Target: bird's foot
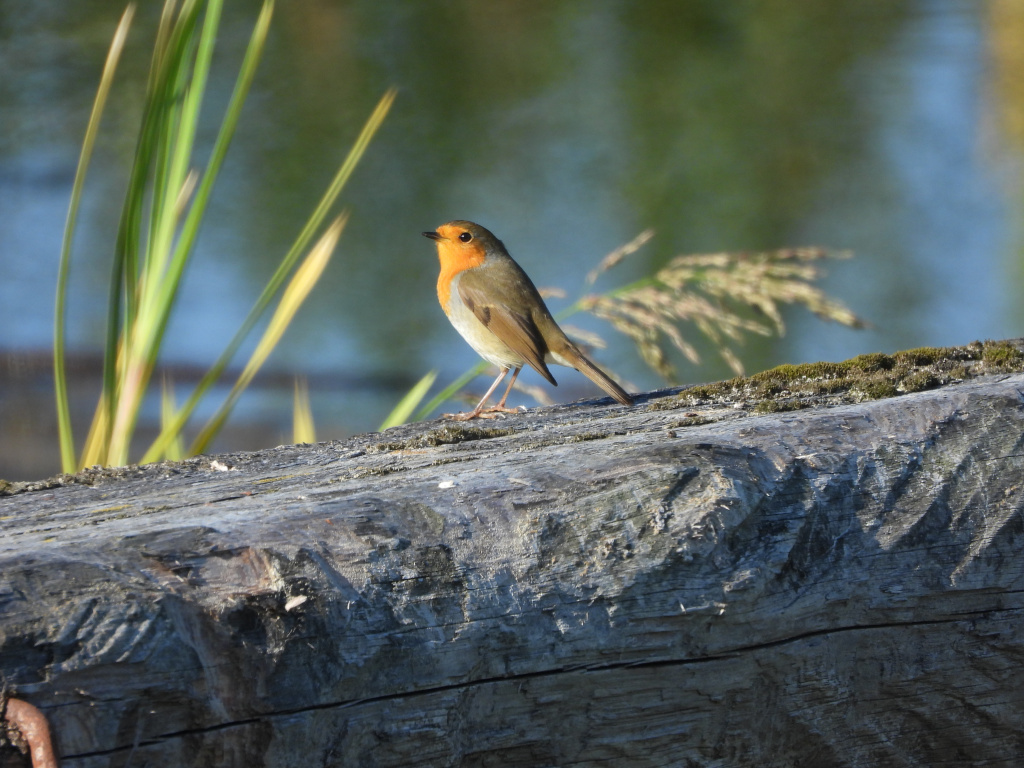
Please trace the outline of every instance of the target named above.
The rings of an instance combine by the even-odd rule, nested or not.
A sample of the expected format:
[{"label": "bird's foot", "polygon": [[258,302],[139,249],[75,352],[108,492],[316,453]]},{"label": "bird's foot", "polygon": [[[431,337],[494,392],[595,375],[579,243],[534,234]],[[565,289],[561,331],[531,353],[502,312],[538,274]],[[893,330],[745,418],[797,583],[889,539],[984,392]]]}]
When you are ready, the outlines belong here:
[{"label": "bird's foot", "polygon": [[442,418],[451,419],[457,421],[468,421],[476,418],[489,419],[502,418],[505,413],[521,413],[527,410],[523,405],[515,408],[510,408],[502,406],[492,406],[484,409],[475,409],[469,412],[463,412],[456,414],[442,414]]},{"label": "bird's foot", "polygon": [[490,419],[499,418],[503,418],[505,414],[513,414],[525,413],[528,409],[523,405],[511,408],[499,404],[484,409],[478,414],[479,418],[485,418]]},{"label": "bird's foot", "polygon": [[473,412],[446,413],[441,414],[441,418],[457,421],[467,421],[474,418],[477,418],[480,414],[475,411],[471,411]]}]

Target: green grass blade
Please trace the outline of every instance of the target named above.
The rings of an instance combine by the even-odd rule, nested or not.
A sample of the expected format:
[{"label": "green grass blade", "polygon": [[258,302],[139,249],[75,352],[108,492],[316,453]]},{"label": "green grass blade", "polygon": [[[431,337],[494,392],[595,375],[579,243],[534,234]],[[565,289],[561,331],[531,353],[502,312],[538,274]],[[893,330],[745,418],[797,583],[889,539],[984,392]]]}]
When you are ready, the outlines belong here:
[{"label": "green grass blade", "polygon": [[[311,234],[321,225],[326,213],[334,203],[342,188],[386,116],[398,91],[390,88],[381,99],[363,128],[357,140],[313,214],[271,278],[240,327],[219,357],[196,386],[185,404],[181,408],[173,427],[180,431],[203,397],[218,380],[284,283],[311,238]],[[161,455],[165,445],[171,436],[170,431],[163,431],[143,455],[142,462],[156,461]]]},{"label": "green grass blade", "polygon": [[406,423],[414,411],[424,398],[436,379],[438,373],[436,369],[429,372],[418,381],[402,398],[385,419],[379,428],[379,431]]},{"label": "green grass blade", "polygon": [[135,9],[134,5],[129,5],[120,20],[110,47],[90,116],[74,181],[61,251],[55,307],[54,356],[54,369],[61,461],[64,471],[73,473],[77,469],[67,390],[65,363],[65,338],[67,281],[70,269],[70,257],[85,178],[93,152],[100,122]]},{"label": "green grass blade", "polygon": [[221,0],[209,0],[197,43],[189,34],[180,37],[180,50],[171,52],[169,59],[175,95],[182,94],[179,107],[176,100],[164,114],[165,123],[160,135],[166,137],[166,167],[158,173],[153,192],[151,238],[147,248],[137,317],[124,349],[124,363],[106,462],[119,465],[127,463],[131,437],[134,432],[142,402],[159,353],[159,343],[169,318],[189,254],[185,252],[174,253],[174,241],[179,219],[179,198],[188,178],[200,113],[219,25],[222,6]]},{"label": "green grass blade", "polygon": [[158,332],[170,311],[187,259],[187,253],[173,247],[179,220],[179,198],[188,178],[200,113],[209,73],[222,7],[221,0],[210,0],[207,5],[205,17],[195,50],[194,62],[190,68],[187,57],[175,61],[175,94],[182,93],[180,106],[168,112],[169,123],[163,132],[169,143],[165,177],[156,179],[153,204],[154,214],[153,240],[147,250],[150,257],[144,277],[143,299],[140,306],[138,352],[147,358],[157,346]]},{"label": "green grass blade", "polygon": [[[157,318],[150,344],[153,355],[160,348],[169,320],[172,306],[201,225],[208,201],[238,124],[244,103],[251,88],[265,44],[275,4],[269,0],[264,5],[254,27],[232,95],[206,167],[177,238],[177,242],[167,262],[154,303],[161,311]],[[204,27],[204,41],[200,44],[199,55],[209,48],[215,31],[209,32]],[[180,221],[182,207],[181,198],[174,200],[174,222]],[[182,119],[198,120],[198,112],[193,116],[188,109]],[[205,63],[197,64],[197,71],[208,69],[208,52]],[[184,184],[194,177],[185,177]]]},{"label": "green grass blade", "polygon": [[190,251],[198,234],[199,226],[206,209],[206,205],[238,124],[244,103],[251,88],[265,45],[274,9],[274,0],[268,0],[264,4],[255,26],[241,66],[240,72],[203,176],[198,186],[176,246],[176,254]]},{"label": "green grass blade", "polygon": [[109,445],[117,394],[117,356],[124,340],[132,338],[135,320],[138,313],[139,257],[142,244],[143,218],[147,187],[151,174],[157,175],[165,165],[164,152],[167,142],[161,139],[167,124],[166,114],[173,100],[173,75],[176,64],[170,63],[169,58],[174,53],[179,61],[188,46],[180,41],[185,37],[190,37],[198,16],[199,7],[195,0],[189,0],[175,18],[176,0],[165,0],[155,42],[148,80],[142,120],[116,239],[108,302],[108,314],[103,375],[103,399],[107,404],[107,412],[94,420],[94,432],[103,421],[103,434],[97,434],[97,452],[92,463],[104,461],[98,447]]},{"label": "green grass blade", "polygon": [[147,84],[147,92],[151,92],[156,88],[157,80],[157,73],[162,69],[162,59],[167,49],[173,26],[175,8],[177,4],[176,0],[165,0],[158,26]]},{"label": "green grass blade", "polygon": [[[190,166],[224,0],[165,0],[155,41],[139,137],[117,236],[108,303],[108,321],[102,390],[82,458],[105,464],[125,464],[143,398],[149,387],[171,311],[215,181],[222,166],[265,44],[275,2],[266,0],[253,31],[232,96],[202,177]],[[196,440],[208,442],[271,351],[330,258],[345,219],[336,220],[313,248],[308,249],[394,100],[396,91],[390,88],[377,105],[323,197],[228,347],[181,408],[176,408],[166,389],[162,399],[162,431],[143,460],[150,460],[171,451],[198,402],[223,373],[243,341],[279,294],[279,304],[257,347],[223,406]],[[75,469],[64,364],[65,309],[70,248],[81,192],[81,180],[73,197],[59,282],[55,358],[59,419],[68,426],[62,439],[62,460],[69,469]],[[96,130],[94,124],[83,148],[82,177],[87,166]],[[104,80],[96,101],[99,108],[111,86]],[[123,46],[123,32],[111,47]],[[310,255],[296,268],[307,248]]]},{"label": "green grass blade", "polygon": [[204,68],[204,53],[210,44],[210,35],[216,31],[220,15],[220,4],[208,3],[204,22],[197,42],[197,30],[203,3],[196,1],[185,2],[170,28],[166,46],[159,60],[159,70],[155,79],[155,87],[147,95],[151,110],[154,144],[154,164],[147,168],[152,189],[148,216],[143,269],[141,273],[140,307],[152,306],[149,296],[158,289],[162,271],[171,251],[175,225],[175,201],[188,170],[198,115],[198,105],[204,91],[208,66]]},{"label": "green grass blade", "polygon": [[140,248],[149,262],[150,257],[146,247],[151,241],[152,214],[144,243],[143,234],[147,192],[153,177],[158,177],[166,162],[167,134],[173,130],[173,121],[169,114],[173,109],[175,84],[190,47],[200,8],[196,0],[187,0],[175,18],[175,0],[167,0],[164,6],[154,50],[138,140],[116,239],[110,284],[101,401],[106,411],[96,413],[87,443],[89,449],[83,457],[82,464],[111,463],[109,452],[116,409],[126,374],[126,354],[134,335],[140,289],[140,274],[144,274],[144,265],[140,265]]},{"label": "green grass blade", "polygon": [[[264,5],[250,39],[240,72],[205,171],[196,189],[195,196],[190,206],[161,285],[158,304],[169,305],[172,301],[198,234],[208,201],[238,124],[244,103],[250,90],[264,47],[272,16],[274,4],[268,0]],[[154,342],[155,348],[160,346],[169,316],[169,312],[162,317],[163,321],[157,330]]]}]

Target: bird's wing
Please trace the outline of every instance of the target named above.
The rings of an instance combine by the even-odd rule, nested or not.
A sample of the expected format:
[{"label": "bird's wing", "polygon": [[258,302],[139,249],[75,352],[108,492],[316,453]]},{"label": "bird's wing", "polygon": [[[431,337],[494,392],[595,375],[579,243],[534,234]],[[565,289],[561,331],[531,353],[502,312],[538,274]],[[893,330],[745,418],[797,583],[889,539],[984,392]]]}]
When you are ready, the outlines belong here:
[{"label": "bird's wing", "polygon": [[487,297],[487,292],[482,289],[472,271],[465,271],[461,276],[457,288],[460,298],[482,324],[551,383],[557,384],[544,361],[548,348],[540,331],[529,314],[520,313],[506,306],[496,303]]}]

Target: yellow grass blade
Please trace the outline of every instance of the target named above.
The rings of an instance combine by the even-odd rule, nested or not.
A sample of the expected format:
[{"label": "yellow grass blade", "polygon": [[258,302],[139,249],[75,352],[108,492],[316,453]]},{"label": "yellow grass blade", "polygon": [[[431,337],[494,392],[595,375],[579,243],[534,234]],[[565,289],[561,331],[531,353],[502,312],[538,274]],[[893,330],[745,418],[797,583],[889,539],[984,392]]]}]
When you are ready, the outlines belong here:
[{"label": "yellow grass blade", "polygon": [[348,217],[347,211],[337,218],[313,247],[288,284],[272,317],[257,346],[221,408],[204,426],[189,451],[194,455],[204,451],[217,433],[230,413],[236,401],[262,366],[284,333],[291,320],[321,275],[333,252]]},{"label": "yellow grass blade", "polygon": [[316,442],[315,426],[310,401],[308,383],[305,378],[296,377],[295,382],[293,412],[293,440],[295,444]]},{"label": "yellow grass blade", "polygon": [[[162,378],[161,403],[161,423],[162,429],[175,420],[176,409],[173,384],[166,375]],[[181,460],[184,456],[184,446],[179,433],[168,446],[165,452],[165,458],[174,461]]]},{"label": "yellow grass blade", "polygon": [[429,372],[416,383],[402,398],[385,419],[379,428],[381,431],[388,428],[406,423],[410,418],[430,389],[437,377],[438,372],[436,369]]}]

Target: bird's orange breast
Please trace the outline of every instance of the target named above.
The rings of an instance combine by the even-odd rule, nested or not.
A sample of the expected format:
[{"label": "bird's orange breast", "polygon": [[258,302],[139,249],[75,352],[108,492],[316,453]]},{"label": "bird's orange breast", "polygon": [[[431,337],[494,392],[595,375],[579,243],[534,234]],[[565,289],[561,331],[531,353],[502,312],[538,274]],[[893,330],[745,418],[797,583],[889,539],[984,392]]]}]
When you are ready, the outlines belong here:
[{"label": "bird's orange breast", "polygon": [[475,241],[463,243],[456,239],[447,237],[443,227],[437,231],[446,239],[436,241],[441,269],[437,284],[437,293],[440,304],[447,314],[451,291],[452,279],[458,274],[468,269],[480,266],[486,261],[486,254],[483,245]]}]

